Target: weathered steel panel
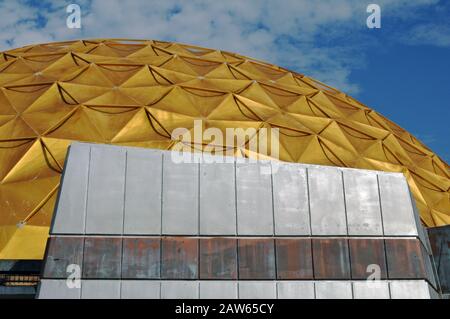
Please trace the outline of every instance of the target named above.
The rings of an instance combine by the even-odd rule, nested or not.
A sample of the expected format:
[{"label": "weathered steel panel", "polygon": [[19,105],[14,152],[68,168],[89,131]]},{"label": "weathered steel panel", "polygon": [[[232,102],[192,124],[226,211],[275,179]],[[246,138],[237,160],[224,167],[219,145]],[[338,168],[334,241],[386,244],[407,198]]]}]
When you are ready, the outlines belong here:
[{"label": "weathered steel panel", "polygon": [[284,164],[282,165],[277,165],[277,170],[272,174],[273,182],[274,212],[275,220],[275,235],[311,235],[308,195],[308,190],[306,174],[306,169],[296,164]]},{"label": "weathered steel panel", "polygon": [[200,281],[200,299],[238,299],[238,283],[234,281]]},{"label": "weathered steel panel", "polygon": [[138,237],[136,238],[123,238],[122,277],[124,279],[160,279],[160,238],[144,238]]},{"label": "weathered steel panel", "polygon": [[161,235],[161,207],[162,185],[162,153],[157,151],[145,150],[138,149],[134,150],[128,149],[127,154],[126,181],[125,194],[124,227],[124,234],[134,234],[157,235]]},{"label": "weathered steel panel", "polygon": [[380,194],[382,213],[384,228],[384,234],[387,236],[401,236],[399,235],[411,236],[418,235],[408,186],[404,176],[400,174],[396,174],[380,173],[378,176],[379,180]]},{"label": "weathered steel panel", "polygon": [[270,164],[258,163],[242,163],[236,162],[236,181],[237,203],[237,229],[239,235],[274,235],[272,200],[272,194],[271,175],[266,173],[268,169],[270,173]]},{"label": "weathered steel panel", "polygon": [[351,282],[349,281],[315,281],[315,287],[316,299],[351,299],[353,298]]},{"label": "weathered steel panel", "polygon": [[276,285],[276,281],[239,281],[238,286],[239,295],[239,299],[277,299]]},{"label": "weathered steel panel", "polygon": [[378,182],[376,172],[371,172],[359,170],[343,170],[346,209],[347,213],[348,231],[350,235],[383,235],[382,223],[380,205],[378,190]]},{"label": "weathered steel panel", "polygon": [[236,235],[236,205],[235,182],[235,168],[234,163],[214,163],[210,164],[202,163],[200,166],[200,234],[205,235]]},{"label": "weathered steel panel", "polygon": [[310,199],[311,221],[312,235],[346,235],[347,233],[343,184],[341,170],[334,168],[316,167],[308,168],[308,180]]},{"label": "weathered steel panel", "polygon": [[408,239],[396,238],[394,239],[385,239],[386,251],[387,257],[388,273],[390,279],[422,279],[426,278],[426,271],[421,248],[421,242],[417,239]]},{"label": "weathered steel panel", "polygon": [[126,152],[123,148],[109,147],[92,147],[91,152],[88,192],[86,220],[86,234],[122,234],[123,228],[123,215],[124,203],[125,181],[125,170]]},{"label": "weathered steel panel", "polygon": [[85,230],[85,220],[88,179],[89,174],[90,146],[86,144],[79,143],[75,143],[70,146],[66,164],[62,176],[61,183],[61,187],[57,203],[56,212],[50,231],[51,234],[83,234]]},{"label": "weathered steel panel", "polygon": [[165,154],[163,163],[163,187],[162,232],[166,235],[197,235],[199,231],[199,205],[198,201],[199,197],[199,164],[193,163],[174,163],[170,155]]},{"label": "weathered steel panel", "polygon": [[161,266],[161,278],[166,279],[198,279],[198,239],[182,237],[177,237],[173,238],[163,238],[161,243],[162,247]]},{"label": "weathered steel panel", "polygon": [[121,299],[160,299],[161,281],[146,280],[121,280]]},{"label": "weathered steel panel", "polygon": [[428,228],[428,233],[430,241],[433,254],[434,262],[435,263],[442,291],[447,294],[450,294],[450,225],[447,226]]},{"label": "weathered steel panel", "polygon": [[37,299],[81,299],[81,288],[69,288],[65,279],[42,279],[40,282],[38,291],[37,295]]},{"label": "weathered steel panel", "polygon": [[276,239],[276,251],[277,273],[277,279],[313,279],[312,255],[311,250],[311,239],[307,238],[296,238],[294,239]]},{"label": "weathered steel panel", "polygon": [[347,239],[337,238],[325,239],[313,238],[312,241],[313,252],[314,272],[315,279],[351,279],[350,270],[349,252]]},{"label": "weathered steel panel", "polygon": [[361,281],[357,281],[353,282],[353,291],[354,299],[390,299],[389,285],[387,281],[381,281],[363,280]]},{"label": "weathered steel panel", "polygon": [[83,280],[82,285],[81,299],[120,299],[120,288],[121,284],[120,280]]},{"label": "weathered steel panel", "polygon": [[379,275],[378,279],[386,279],[387,277],[386,260],[384,243],[383,239],[354,238],[349,240],[349,242],[352,276],[353,279],[366,279],[372,275]]},{"label": "weathered steel panel", "polygon": [[200,240],[200,279],[237,279],[237,240],[232,238],[204,238]]},{"label": "weathered steel panel", "polygon": [[121,276],[122,239],[115,237],[85,237],[83,265],[83,278],[96,279],[114,279],[122,277]]},{"label": "weathered steel panel", "polygon": [[199,281],[161,281],[161,299],[199,299]]},{"label": "weathered steel panel", "polygon": [[239,263],[239,279],[276,279],[275,261],[274,239],[238,239]]},{"label": "weathered steel panel", "polygon": [[314,283],[313,281],[283,281],[277,283],[277,299],[315,299]]},{"label": "weathered steel panel", "polygon": [[81,270],[83,259],[83,254],[84,238],[80,237],[50,237],[47,244],[48,245],[44,269],[42,276],[44,278],[57,278],[66,279],[69,274],[67,267],[71,264],[78,265]]}]

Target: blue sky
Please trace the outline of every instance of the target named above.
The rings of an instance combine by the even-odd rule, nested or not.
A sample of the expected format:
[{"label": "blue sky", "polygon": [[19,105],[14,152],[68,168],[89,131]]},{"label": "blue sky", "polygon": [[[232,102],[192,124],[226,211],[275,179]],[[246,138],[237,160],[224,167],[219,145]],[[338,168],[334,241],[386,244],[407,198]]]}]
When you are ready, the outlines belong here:
[{"label": "blue sky", "polygon": [[[440,0],[238,0],[221,1],[195,0],[190,1],[174,0],[157,1],[145,0],[84,0],[74,1],[0,0],[0,50],[36,43],[82,38],[109,37],[144,38],[176,41],[232,51],[268,61],[314,77],[347,93],[391,119],[415,135],[449,163],[450,153],[450,1]],[[76,30],[67,28],[65,7],[71,3],[80,4],[82,12],[82,29]],[[381,8],[381,29],[367,29],[366,24],[366,8],[369,3],[379,4]]]}]

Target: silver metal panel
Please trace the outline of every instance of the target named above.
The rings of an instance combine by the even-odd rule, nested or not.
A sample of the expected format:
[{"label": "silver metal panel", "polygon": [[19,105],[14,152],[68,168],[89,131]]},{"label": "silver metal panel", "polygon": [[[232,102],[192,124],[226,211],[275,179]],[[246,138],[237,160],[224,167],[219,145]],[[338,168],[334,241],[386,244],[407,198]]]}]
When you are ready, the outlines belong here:
[{"label": "silver metal panel", "polygon": [[398,280],[389,282],[391,297],[393,299],[430,299],[430,295],[429,286],[426,281],[422,280]]},{"label": "silver metal panel", "polygon": [[393,235],[399,236],[400,235],[418,235],[408,186],[403,175],[399,174],[388,174],[384,173],[378,175],[379,181],[381,205],[384,225],[384,234],[388,236]]},{"label": "silver metal panel", "polygon": [[273,226],[272,192],[271,179],[270,168],[270,164],[266,163],[242,163],[236,162],[236,181],[237,203],[237,229],[239,235],[273,235],[274,231]]},{"label": "silver metal panel", "polygon": [[276,290],[276,281],[239,281],[238,284],[239,295],[239,299],[277,299]]},{"label": "silver metal panel", "polygon": [[315,284],[316,299],[352,299],[352,287],[350,281],[316,281]]},{"label": "silver metal panel", "polygon": [[138,149],[134,150],[127,150],[127,161],[126,176],[124,230],[124,234],[136,234],[157,235],[161,234],[161,209],[162,163],[162,153],[158,151],[142,150]]},{"label": "silver metal panel", "polygon": [[209,164],[203,163],[200,166],[200,234],[205,235],[236,235],[236,214],[235,191],[235,180],[234,163],[213,163]]},{"label": "silver metal panel", "polygon": [[56,212],[51,229],[51,234],[84,234],[87,191],[89,171],[90,145],[79,143],[73,143],[70,147],[65,168],[63,172],[59,199],[57,203]]},{"label": "silver metal panel", "polygon": [[198,195],[199,182],[198,178],[199,172],[199,164],[193,163],[173,163],[171,156],[164,154],[163,169],[163,191],[162,230],[163,234],[194,235],[198,234],[198,217],[199,212],[198,201]]},{"label": "silver metal panel", "polygon": [[82,280],[82,288],[81,299],[120,299],[120,290],[121,280]]},{"label": "silver metal panel", "polygon": [[357,281],[353,282],[353,289],[354,299],[390,299],[389,285],[387,281],[369,281],[365,280],[363,281]]},{"label": "silver metal panel", "polygon": [[275,220],[275,235],[311,235],[310,227],[308,195],[306,172],[305,168],[301,167],[297,164],[285,164],[281,165],[277,163],[277,170],[272,174],[273,182],[274,212]]},{"label": "silver metal panel", "polygon": [[428,234],[421,222],[420,217],[420,213],[417,207],[416,202],[410,190],[409,193],[413,209],[413,211],[415,223],[418,233],[419,238],[423,244],[429,254],[432,254],[432,251],[429,239]]},{"label": "silver metal panel", "polygon": [[160,281],[146,280],[122,280],[121,285],[121,299],[160,299],[160,285],[161,285]]},{"label": "silver metal panel", "polygon": [[349,235],[381,235],[383,234],[380,204],[378,192],[378,184],[376,172],[372,172],[353,170],[343,170],[345,196],[347,215],[348,229]]},{"label": "silver metal panel", "polygon": [[199,281],[161,281],[161,299],[199,299]]},{"label": "silver metal panel", "polygon": [[311,224],[313,235],[347,235],[347,230],[344,197],[342,174],[340,170],[335,168],[319,167],[312,167],[308,169],[308,180],[310,196]]},{"label": "silver metal panel", "polygon": [[65,279],[54,280],[52,279],[41,279],[37,299],[80,299],[81,293],[81,288],[70,288],[68,287]]},{"label": "silver metal panel", "polygon": [[277,299],[315,299],[314,283],[313,281],[282,281],[277,283]]},{"label": "silver metal panel", "polygon": [[92,146],[89,177],[86,224],[86,233],[91,234],[122,234],[123,228],[123,215],[124,203],[125,181],[125,170],[126,154],[125,149],[117,147],[100,147]]},{"label": "silver metal panel", "polygon": [[238,299],[238,285],[236,281],[200,281],[200,299]]}]

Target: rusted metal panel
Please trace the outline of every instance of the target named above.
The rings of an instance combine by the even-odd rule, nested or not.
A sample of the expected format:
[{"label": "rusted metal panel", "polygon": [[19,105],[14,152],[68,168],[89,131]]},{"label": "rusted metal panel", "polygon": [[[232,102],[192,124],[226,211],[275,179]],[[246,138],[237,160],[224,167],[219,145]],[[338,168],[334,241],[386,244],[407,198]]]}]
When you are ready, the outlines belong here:
[{"label": "rusted metal panel", "polygon": [[85,237],[85,243],[83,265],[83,278],[96,279],[118,279],[121,275],[121,271],[122,239],[115,237]]},{"label": "rusted metal panel", "polygon": [[276,239],[276,250],[277,272],[277,279],[313,279],[312,257],[311,250],[311,239],[307,238],[296,238],[294,239]]},{"label": "rusted metal panel", "polygon": [[419,239],[405,239],[398,238],[394,239],[385,239],[387,259],[389,279],[399,279],[426,278],[425,264],[423,258]]},{"label": "rusted metal panel", "polygon": [[48,243],[47,254],[43,274],[43,278],[67,278],[68,274],[67,267],[72,264],[78,265],[81,268],[83,260],[83,251],[84,239],[81,237],[50,237]]},{"label": "rusted metal panel", "polygon": [[179,237],[163,238],[161,243],[162,247],[161,266],[161,278],[166,279],[198,279],[198,239],[194,238]]},{"label": "rusted metal panel", "polygon": [[145,279],[156,279],[160,278],[160,238],[143,238],[140,237],[136,238],[123,238],[122,279],[134,279],[138,278]]},{"label": "rusted metal panel", "polygon": [[239,279],[275,279],[276,275],[275,266],[275,262],[274,239],[239,239],[238,243],[239,251]]},{"label": "rusted metal panel", "polygon": [[387,279],[386,259],[383,239],[371,239],[359,238],[357,239],[350,239],[349,241],[352,276],[353,279],[367,279],[372,274],[380,270],[378,279]]},{"label": "rusted metal panel", "polygon": [[200,240],[200,279],[237,279],[237,240],[232,238],[204,238]]},{"label": "rusted metal panel", "polygon": [[437,269],[437,273],[443,293],[450,294],[450,225],[445,226],[431,228],[428,228],[428,233],[430,241],[434,259],[435,264]]},{"label": "rusted metal panel", "polygon": [[312,241],[313,252],[314,272],[315,279],[350,279],[350,271],[349,252],[347,239],[339,238],[324,239],[314,238]]}]

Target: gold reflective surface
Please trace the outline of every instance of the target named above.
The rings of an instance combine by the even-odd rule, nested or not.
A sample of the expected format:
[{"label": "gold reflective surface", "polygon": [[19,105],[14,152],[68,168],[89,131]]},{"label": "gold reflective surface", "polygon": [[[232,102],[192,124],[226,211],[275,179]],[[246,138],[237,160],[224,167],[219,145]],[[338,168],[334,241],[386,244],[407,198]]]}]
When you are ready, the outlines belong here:
[{"label": "gold reflective surface", "polygon": [[[73,140],[171,150],[178,141],[171,139],[171,132],[179,126],[193,131],[195,119],[201,119],[203,128],[217,128],[224,132],[228,128],[279,128],[279,159],[284,161],[401,172],[406,176],[420,212],[423,223],[429,226],[450,224],[450,168],[445,162],[412,135],[380,114],[341,92],[304,75],[233,53],[168,42],[139,40],[102,40],[61,42],[29,46],[0,53],[0,259],[40,259],[43,255],[67,148]],[[244,146],[253,138],[249,135],[243,143],[233,148],[234,156],[257,157]],[[191,145],[193,150],[201,150],[209,141]]]}]

